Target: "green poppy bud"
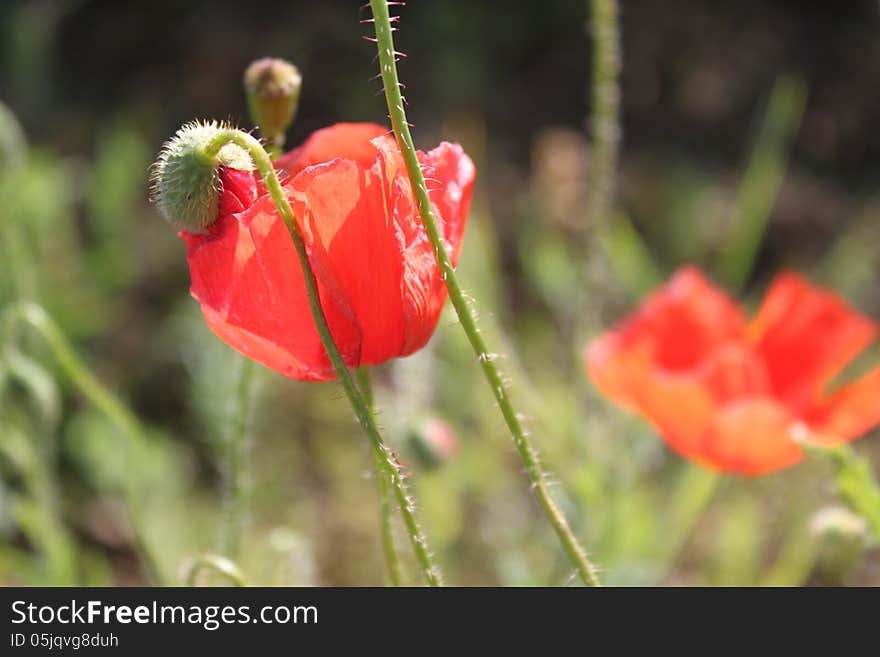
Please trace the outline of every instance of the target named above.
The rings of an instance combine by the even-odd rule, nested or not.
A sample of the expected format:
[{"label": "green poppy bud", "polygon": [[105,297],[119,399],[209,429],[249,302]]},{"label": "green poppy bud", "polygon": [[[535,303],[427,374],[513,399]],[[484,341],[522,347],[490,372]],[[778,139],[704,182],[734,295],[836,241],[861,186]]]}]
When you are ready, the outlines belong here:
[{"label": "green poppy bud", "polygon": [[227,124],[214,122],[190,122],[178,130],[172,139],[165,143],[151,172],[152,189],[151,198],[167,221],[177,228],[195,232],[203,231],[214,223],[218,217],[220,184],[219,167],[223,166],[248,171],[254,168],[250,157],[245,150],[234,144],[227,144],[220,149],[216,157],[209,157],[206,152],[207,145],[221,132],[230,128]]},{"label": "green poppy bud", "polygon": [[302,80],[300,73],[294,65],[284,60],[275,58],[264,58],[253,62],[247,69],[244,75],[244,86],[251,118],[264,137],[280,148],[283,144],[286,132],[292,123],[297,110]]}]

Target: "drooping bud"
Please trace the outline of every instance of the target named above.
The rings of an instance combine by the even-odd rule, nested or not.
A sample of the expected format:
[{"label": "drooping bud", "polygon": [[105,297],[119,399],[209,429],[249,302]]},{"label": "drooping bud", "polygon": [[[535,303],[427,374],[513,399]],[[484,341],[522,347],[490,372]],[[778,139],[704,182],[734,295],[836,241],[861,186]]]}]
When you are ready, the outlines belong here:
[{"label": "drooping bud", "polygon": [[167,221],[177,228],[195,232],[202,232],[217,220],[221,187],[219,168],[223,166],[246,171],[254,168],[250,157],[245,150],[234,144],[225,144],[214,157],[207,155],[206,147],[221,131],[229,129],[228,125],[212,121],[188,123],[178,130],[172,139],[165,143],[151,172],[151,198]]},{"label": "drooping bud", "polygon": [[275,58],[265,58],[255,61],[248,67],[244,75],[244,85],[250,117],[264,137],[280,148],[283,144],[286,132],[292,123],[297,110],[302,80],[299,70],[292,64],[284,60]]}]

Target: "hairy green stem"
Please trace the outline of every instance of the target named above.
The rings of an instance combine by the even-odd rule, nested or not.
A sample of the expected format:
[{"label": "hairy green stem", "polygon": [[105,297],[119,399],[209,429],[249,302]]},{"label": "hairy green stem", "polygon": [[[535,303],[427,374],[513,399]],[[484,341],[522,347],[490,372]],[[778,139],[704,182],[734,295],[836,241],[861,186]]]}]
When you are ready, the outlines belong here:
[{"label": "hairy green stem", "polygon": [[240,550],[242,528],[246,514],[248,481],[248,453],[249,441],[248,426],[254,385],[255,367],[254,361],[243,357],[236,389],[236,398],[237,406],[230,424],[230,430],[225,448],[224,492],[225,496],[225,519],[222,544],[224,552],[233,558],[237,557]]},{"label": "hairy green stem", "polygon": [[145,442],[144,432],[137,418],[105,387],[96,378],[79,358],[59,327],[41,306],[31,302],[21,301],[8,307],[2,315],[2,325],[7,328],[15,321],[24,322],[38,331],[46,341],[63,371],[88,400],[112,422],[118,426],[126,437],[123,445],[126,467],[129,473],[124,479],[123,492],[128,510],[133,538],[148,577],[154,583],[161,584],[165,581],[156,555],[146,538],[142,493],[133,474],[139,453]]},{"label": "hairy green stem", "polygon": [[468,304],[456,277],[455,272],[438,228],[407,120],[400,91],[388,5],[386,0],[371,0],[381,73],[392,127],[404,160],[423,223],[432,246],[433,252],[454,309],[483,370],[486,379],[498,404],[541,507],[551,523],[565,551],[584,583],[591,586],[600,584],[597,575],[583,548],[579,544],[553,495],[535,449],[532,445],[511,402],[507,389],[477,326],[475,316]]},{"label": "hairy green stem", "polygon": [[[402,573],[400,563],[394,543],[392,519],[392,507],[390,485],[378,455],[374,452],[375,467],[380,503],[380,522],[382,545],[388,569],[388,580],[391,585],[397,587],[402,585]],[[372,413],[375,414],[375,410],[370,372],[368,367],[363,367],[356,369],[356,374],[360,391]]]},{"label": "hairy green stem", "polygon": [[618,8],[616,0],[590,0],[593,48],[592,67],[592,114],[591,118],[592,150],[589,171],[589,184],[587,200],[587,229],[607,219],[613,198],[620,137],[619,104],[620,38],[618,24]]},{"label": "hairy green stem", "polygon": [[269,157],[258,140],[246,133],[233,129],[227,129],[219,132],[205,148],[205,155],[215,158],[222,147],[231,142],[245,149],[250,155],[290,233],[302,269],[311,312],[322,343],[337,376],[354,410],[356,417],[366,434],[396,497],[415,554],[429,586],[442,586],[442,577],[438,568],[434,565],[425,536],[417,521],[413,500],[407,492],[400,466],[392,452],[386,447],[370,410],[359,390],[333,338],[320,301],[318,283],[310,264],[300,229]]}]

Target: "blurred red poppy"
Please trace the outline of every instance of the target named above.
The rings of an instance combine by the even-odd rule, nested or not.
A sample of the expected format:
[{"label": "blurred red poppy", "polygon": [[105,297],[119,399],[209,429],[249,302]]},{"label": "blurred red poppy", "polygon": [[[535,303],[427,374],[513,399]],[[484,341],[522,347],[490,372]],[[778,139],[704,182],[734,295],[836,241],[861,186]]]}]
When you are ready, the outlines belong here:
[{"label": "blurred red poppy", "polygon": [[774,280],[755,318],[748,323],[737,304],[707,282],[698,269],[684,267],[631,316],[588,346],[585,363],[595,384],[605,395],[648,420],[672,448],[686,457],[722,471],[759,475],[787,467],[802,458],[801,440],[828,446],[853,440],[880,422],[880,365],[830,394],[827,389],[833,378],[877,337],[877,324],[848,307],[836,294],[813,287],[795,273],[784,273]]},{"label": "blurred red poppy", "polygon": [[[310,261],[318,281],[322,305],[335,340],[348,366],[372,365],[419,350],[433,334],[446,298],[446,290],[419,215],[399,150],[386,128],[372,124],[338,124],[316,132],[304,144],[275,162],[302,231]],[[181,231],[180,236],[187,242],[192,294],[199,302],[208,325],[221,339],[241,353],[291,378],[312,381],[334,379],[334,373],[318,336],[307,301],[302,271],[287,229],[261,183],[251,173],[225,168],[221,173],[222,188],[219,219],[204,235]],[[459,256],[475,174],[475,166],[459,145],[443,143],[433,150],[419,155],[439,224],[454,264]]]}]

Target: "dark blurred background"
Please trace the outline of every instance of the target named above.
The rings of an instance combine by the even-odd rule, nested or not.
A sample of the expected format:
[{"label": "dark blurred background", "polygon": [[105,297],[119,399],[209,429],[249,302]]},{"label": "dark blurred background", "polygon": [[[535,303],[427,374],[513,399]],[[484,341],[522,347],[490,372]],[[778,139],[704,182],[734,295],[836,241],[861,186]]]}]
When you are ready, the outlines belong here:
[{"label": "dark blurred background", "polygon": [[[641,176],[651,158],[673,164],[685,158],[705,176],[727,176],[743,162],[761,109],[777,76],[786,72],[802,76],[810,91],[802,128],[791,150],[792,168],[797,174],[774,214],[766,250],[769,267],[798,248],[811,253],[822,248],[851,211],[850,195],[872,192],[880,165],[880,39],[880,10],[873,0],[834,3],[786,1],[668,2],[622,2],[624,171],[634,184],[621,186],[621,197],[641,226],[656,220],[639,203]],[[227,118],[248,125],[239,80],[248,62],[265,55],[286,57],[302,68],[305,84],[292,144],[319,127],[341,120],[383,120],[385,114],[375,75],[373,46],[362,39],[370,27],[358,22],[369,14],[355,2],[213,2],[158,0],[148,3],[73,0],[48,2],[7,0],[0,8],[1,39],[0,92],[36,145],[51,145],[63,154],[91,155],[99,145],[100,135],[118,120],[134,124],[156,145],[190,118]],[[528,176],[531,152],[549,126],[584,131],[588,111],[589,55],[587,2],[546,0],[536,12],[528,3],[451,1],[413,2],[404,10],[404,28],[397,34],[399,49],[411,56],[401,67],[420,143],[427,146],[442,132],[446,138],[465,138],[448,132],[457,119],[477,119],[485,130],[485,156],[494,166],[481,170],[481,182],[497,209],[496,222],[515,223],[507,192]]]}]

